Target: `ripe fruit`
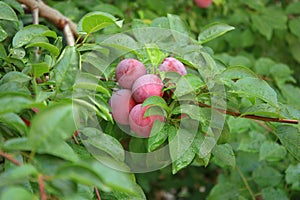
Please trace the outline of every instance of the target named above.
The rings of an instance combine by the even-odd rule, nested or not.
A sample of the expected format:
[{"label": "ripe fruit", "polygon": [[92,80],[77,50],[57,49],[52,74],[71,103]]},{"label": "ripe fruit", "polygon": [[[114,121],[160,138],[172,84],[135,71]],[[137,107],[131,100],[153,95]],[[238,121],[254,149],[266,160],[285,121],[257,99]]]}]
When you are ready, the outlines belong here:
[{"label": "ripe fruit", "polygon": [[200,8],[207,8],[211,5],[212,1],[213,0],[194,0],[195,4]]},{"label": "ripe fruit", "polygon": [[187,74],[186,68],[185,67],[182,62],[181,62],[175,58],[171,57],[167,57],[169,58],[165,58],[162,64],[160,65],[159,70],[162,71],[169,72],[171,71],[179,73],[180,75],[184,75]]},{"label": "ripe fruit", "polygon": [[132,87],[132,92],[134,100],[138,103],[141,103],[146,99],[151,96],[162,96],[163,83],[159,77],[153,74],[148,74],[142,76],[135,81]]},{"label": "ripe fruit", "polygon": [[129,120],[128,118],[131,110],[136,104],[136,103],[132,97],[132,94],[130,90],[126,89],[121,89],[116,92],[111,96],[109,104],[110,104],[112,112],[112,115],[115,121],[123,125],[127,125],[129,124]]},{"label": "ripe fruit", "polygon": [[116,71],[116,79],[118,83],[119,83],[121,87],[127,89],[131,89],[132,86],[135,80],[139,78],[141,76],[146,74],[147,72],[145,66],[139,61],[135,59],[130,59],[132,58],[128,59],[125,59],[120,62],[117,66]]},{"label": "ripe fruit", "polygon": [[142,107],[142,104],[137,104],[137,105],[133,107],[129,115],[129,122],[131,130],[132,130],[137,134],[144,137],[149,137],[150,135],[153,124],[156,120],[160,120],[160,121],[164,122],[164,117],[160,115],[153,115],[145,117],[144,116],[144,115],[146,111],[149,107],[148,106]]}]

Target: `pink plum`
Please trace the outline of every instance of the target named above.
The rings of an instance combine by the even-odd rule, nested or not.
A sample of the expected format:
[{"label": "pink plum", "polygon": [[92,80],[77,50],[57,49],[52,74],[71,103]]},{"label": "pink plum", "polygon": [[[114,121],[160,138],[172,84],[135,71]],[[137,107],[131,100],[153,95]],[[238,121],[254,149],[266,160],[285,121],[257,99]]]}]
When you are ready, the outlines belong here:
[{"label": "pink plum", "polygon": [[169,58],[165,58],[162,64],[160,65],[159,70],[162,71],[169,72],[171,71],[179,73],[180,75],[184,75],[187,74],[186,68],[185,67],[182,62],[181,62],[175,58],[171,57],[167,57]]},{"label": "pink plum", "polygon": [[144,102],[144,100],[151,96],[158,96],[162,97],[162,90],[164,85],[163,84],[161,80],[157,75],[151,74],[146,74],[137,79],[134,83],[132,87],[132,91],[134,100],[138,103],[140,103]]},{"label": "pink plum", "polygon": [[135,80],[139,78],[141,76],[146,74],[147,72],[146,67],[139,61],[135,59],[129,58],[130,59],[125,59],[120,62],[117,66],[116,71],[116,79],[119,84],[122,88],[128,89],[132,89],[131,88]]},{"label": "pink plum", "polygon": [[211,5],[212,1],[213,0],[194,0],[195,4],[200,8],[207,8]]},{"label": "pink plum", "polygon": [[161,120],[159,121],[164,122],[164,117],[160,115],[152,115],[145,117],[144,116],[144,115],[146,111],[149,107],[148,106],[142,107],[142,104],[137,104],[137,105],[133,107],[129,115],[129,122],[131,130],[135,132],[138,135],[144,137],[149,137],[150,135],[153,124],[156,120]]},{"label": "pink plum", "polygon": [[136,104],[136,103],[132,97],[132,94],[130,90],[126,89],[122,89],[117,91],[111,96],[109,103],[111,107],[113,117],[116,122],[121,124],[124,125],[128,125],[129,123],[129,114],[131,110]]}]

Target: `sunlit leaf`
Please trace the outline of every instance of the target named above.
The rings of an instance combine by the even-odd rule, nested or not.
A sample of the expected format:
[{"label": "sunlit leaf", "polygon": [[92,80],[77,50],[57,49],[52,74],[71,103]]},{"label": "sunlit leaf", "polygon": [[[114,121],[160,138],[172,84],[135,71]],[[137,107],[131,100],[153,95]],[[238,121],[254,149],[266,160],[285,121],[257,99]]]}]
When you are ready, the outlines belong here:
[{"label": "sunlit leaf", "polygon": [[232,27],[234,26],[230,26],[226,24],[220,23],[213,23],[203,28],[203,29],[199,35],[198,38],[199,43],[202,44],[212,40],[216,38],[221,36],[227,32],[232,30],[236,28]]}]

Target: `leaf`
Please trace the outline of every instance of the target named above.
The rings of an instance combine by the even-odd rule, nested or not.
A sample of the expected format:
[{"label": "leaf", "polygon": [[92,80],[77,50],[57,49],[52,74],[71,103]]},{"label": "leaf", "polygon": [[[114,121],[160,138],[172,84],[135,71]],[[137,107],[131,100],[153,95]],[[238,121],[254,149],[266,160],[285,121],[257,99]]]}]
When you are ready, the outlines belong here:
[{"label": "leaf", "polygon": [[195,156],[195,152],[191,149],[193,148],[188,148],[181,156],[172,162],[172,174],[175,174],[182,169],[188,166],[193,160]]},{"label": "leaf", "polygon": [[75,47],[67,46],[63,51],[58,60],[58,61],[54,67],[54,79],[56,83],[56,90],[62,90],[62,91],[70,89],[74,84],[75,82],[77,73],[79,69],[80,57],[79,53],[78,52]]},{"label": "leaf", "polygon": [[0,122],[6,125],[11,128],[15,129],[20,135],[24,135],[28,133],[28,129],[25,123],[24,122],[17,114],[13,113],[8,113],[0,115]]},{"label": "leaf", "polygon": [[231,80],[246,78],[246,77],[250,77],[257,78],[257,75],[247,67],[241,66],[229,66],[231,67],[227,67],[225,71],[222,72],[221,77],[224,78],[233,79]]},{"label": "leaf", "polygon": [[273,161],[277,161],[281,160],[285,158],[286,154],[287,153],[285,148],[274,142],[269,141],[265,141],[260,148],[259,154],[259,158],[260,162],[262,160]]},{"label": "leaf", "polygon": [[22,109],[31,107],[31,104],[32,106],[34,102],[31,96],[20,93],[8,92],[6,93],[0,93],[0,114],[8,113],[13,112],[20,112]]},{"label": "leaf", "polygon": [[[93,155],[99,155],[104,157],[108,155],[105,155],[107,154],[112,158],[116,159],[118,161],[124,161],[125,157],[124,149],[123,148],[119,141],[113,137],[107,134],[106,134],[99,130],[95,128],[85,128],[79,131],[81,132],[79,133],[83,134],[82,140],[85,146],[87,146],[89,150],[90,148],[90,153]],[[104,151],[105,153],[104,155],[103,153]],[[92,146],[93,148],[89,147]]]},{"label": "leaf", "polygon": [[76,89],[82,89],[89,90],[97,92],[100,92],[104,94],[110,95],[110,93],[108,89],[97,83],[87,82],[78,82],[73,86],[75,90]]},{"label": "leaf", "polygon": [[185,22],[177,15],[171,14],[167,14],[167,16],[169,23],[170,28],[172,31],[173,36],[176,41],[177,42],[181,44],[181,45],[184,44],[188,43],[190,39],[189,36],[189,31]]},{"label": "leaf", "polygon": [[258,168],[253,171],[253,180],[261,187],[274,187],[278,185],[281,181],[282,177],[281,173],[273,168],[268,166],[259,166]]},{"label": "leaf", "polygon": [[57,156],[72,161],[77,160],[77,156],[72,149],[64,140],[70,139],[76,129],[75,120],[74,118],[75,108],[71,103],[61,103],[59,104],[55,104],[46,108],[34,116],[31,122],[31,126],[29,132],[28,141],[31,146],[31,151],[36,151],[40,153],[45,153]]},{"label": "leaf", "polygon": [[16,71],[12,71],[7,73],[2,77],[1,81],[0,79],[0,84],[3,84],[9,82],[13,82],[28,83],[32,78],[29,76],[21,72]]},{"label": "leaf", "polygon": [[17,167],[11,168],[6,171],[0,175],[0,181],[1,179],[0,186],[12,185],[11,184],[23,183],[27,180],[32,177],[36,177],[38,174],[38,172],[35,167],[29,164],[24,164],[22,165]]},{"label": "leaf", "polygon": [[242,96],[253,98],[258,98],[273,106],[277,107],[277,95],[273,88],[270,87],[266,81],[256,78],[250,77],[246,77],[235,82],[234,87],[233,93],[236,93]]},{"label": "leaf", "polygon": [[168,112],[169,113],[171,111],[167,104],[163,98],[158,96],[152,96],[148,98],[143,102],[142,106],[144,107],[145,106],[157,106],[162,108]]},{"label": "leaf", "polygon": [[1,27],[3,26],[0,26],[0,42],[4,41],[7,37],[8,35],[6,31]]},{"label": "leaf", "polygon": [[226,182],[220,182],[214,187],[213,187],[208,196],[207,200],[218,200],[222,199],[225,200],[229,200],[236,199],[236,197],[238,197],[240,192],[239,191],[235,184]]},{"label": "leaf", "polygon": [[122,21],[117,21],[117,19],[115,17],[108,13],[97,11],[86,14],[86,15],[80,20],[78,25],[77,30],[79,33],[84,33],[89,34],[97,31],[103,29],[103,28],[114,24],[119,27],[123,26],[122,25]]},{"label": "leaf", "polygon": [[55,57],[57,57],[59,55],[60,51],[57,47],[49,43],[43,42],[35,42],[31,43],[27,45],[26,46],[25,48],[35,47],[39,47],[43,48],[47,50]]},{"label": "leaf", "polygon": [[145,44],[146,52],[147,52],[148,58],[150,61],[153,67],[158,66],[163,62],[164,58],[165,58],[169,55],[167,54],[162,52],[156,44]]},{"label": "leaf", "polygon": [[299,34],[300,26],[300,18],[295,18],[297,19],[293,19],[289,20],[289,27],[292,33],[299,38],[300,38],[300,32]]},{"label": "leaf", "polygon": [[259,152],[260,147],[262,144],[266,139],[264,135],[256,131],[251,131],[248,135],[243,137],[239,144],[238,149],[238,150],[248,152]]},{"label": "leaf", "polygon": [[281,189],[276,189],[271,187],[267,187],[267,188],[262,189],[261,194],[262,192],[262,198],[264,199],[281,200],[289,200],[289,199],[286,193]]},{"label": "leaf", "polygon": [[178,81],[176,81],[176,89],[174,93],[177,96],[175,97],[180,97],[187,94],[195,94],[200,91],[200,89],[206,85],[198,76],[191,74],[186,74],[188,75],[182,76],[180,77]]},{"label": "leaf", "polygon": [[215,159],[216,163],[220,165],[221,167],[226,166],[235,167],[236,164],[235,157],[233,150],[231,145],[227,143],[228,144],[225,144],[217,145],[213,148],[212,153]]},{"label": "leaf", "polygon": [[201,44],[203,44],[212,40],[223,35],[227,32],[236,29],[232,26],[230,26],[226,24],[222,23],[213,23],[206,26],[205,26],[201,32],[198,37],[198,42]]},{"label": "leaf", "polygon": [[0,11],[1,15],[0,16],[0,20],[5,20],[18,22],[18,18],[16,14],[12,8],[7,4],[5,2],[1,1],[0,4]]},{"label": "leaf", "polygon": [[[163,128],[161,128],[161,124],[158,123],[162,123],[158,120],[154,122],[149,139],[148,140],[148,152],[152,152],[164,143],[168,137],[168,135],[172,132],[176,131],[175,127],[170,125],[166,123],[164,124]],[[158,132],[157,130],[156,126],[157,128],[158,126]]]},{"label": "leaf", "polygon": [[275,132],[280,141],[287,150],[299,161],[300,161],[300,133],[298,129],[292,126],[285,125],[281,125],[277,127],[276,132]]},{"label": "leaf", "polygon": [[36,76],[36,78],[42,76],[44,74],[49,72],[49,67],[47,63],[45,62],[41,62],[43,63],[36,63],[32,64],[32,72],[35,78]]},{"label": "leaf", "polygon": [[287,184],[291,184],[293,186],[291,186],[293,190],[299,190],[300,188],[300,163],[296,164],[290,164],[286,170],[285,172],[286,176],[285,174],[285,179],[287,183]]},{"label": "leaf", "polygon": [[270,104],[261,103],[263,104],[256,104],[245,109],[245,111],[242,111],[242,115],[240,116],[249,115],[255,115],[266,116],[273,117],[277,118],[281,116],[280,115],[278,109],[274,107],[269,105]]},{"label": "leaf", "polygon": [[30,25],[23,28],[15,34],[14,38],[12,43],[15,48],[21,47],[27,44],[33,39],[36,37],[41,36],[46,36],[51,37],[55,39],[57,38],[56,32],[52,31],[49,30],[48,27],[42,25],[38,25],[34,24],[35,25]]},{"label": "leaf", "polygon": [[172,113],[173,115],[177,115],[180,114],[182,118],[183,117],[185,117],[181,115],[184,114],[188,115],[191,119],[203,122],[205,121],[205,117],[201,110],[199,106],[191,104],[183,104],[173,109]]},{"label": "leaf", "polygon": [[0,200],[8,200],[6,199],[13,200],[29,200],[38,199],[34,195],[24,188],[19,186],[15,186],[11,187],[8,187],[2,191],[1,195],[0,196]]}]

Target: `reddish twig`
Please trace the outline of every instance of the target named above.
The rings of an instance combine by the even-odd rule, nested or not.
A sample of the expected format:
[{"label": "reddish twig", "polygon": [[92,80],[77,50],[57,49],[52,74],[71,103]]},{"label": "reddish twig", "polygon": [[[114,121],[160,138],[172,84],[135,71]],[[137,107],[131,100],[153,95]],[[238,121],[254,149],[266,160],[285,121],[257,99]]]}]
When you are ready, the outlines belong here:
[{"label": "reddish twig", "polygon": [[47,200],[47,195],[45,189],[44,176],[40,174],[38,177],[38,181],[40,194],[40,199],[43,200]]},{"label": "reddish twig", "polygon": [[[222,113],[236,117],[240,117],[245,118],[257,120],[269,122],[290,123],[288,124],[297,124],[299,123],[298,120],[288,119],[273,118],[271,117],[259,116],[250,114],[248,115],[242,115],[242,114],[238,112],[234,112],[222,109],[216,108],[214,108],[218,111]],[[203,103],[199,103],[197,104],[201,107],[212,108],[211,106]]]},{"label": "reddish twig", "polygon": [[1,156],[6,159],[13,163],[14,164],[18,166],[22,165],[22,163],[15,159],[13,156],[2,151],[0,151],[0,156]]},{"label": "reddish twig", "polygon": [[96,194],[97,200],[101,200],[100,194],[97,187],[95,185],[94,188]]}]

